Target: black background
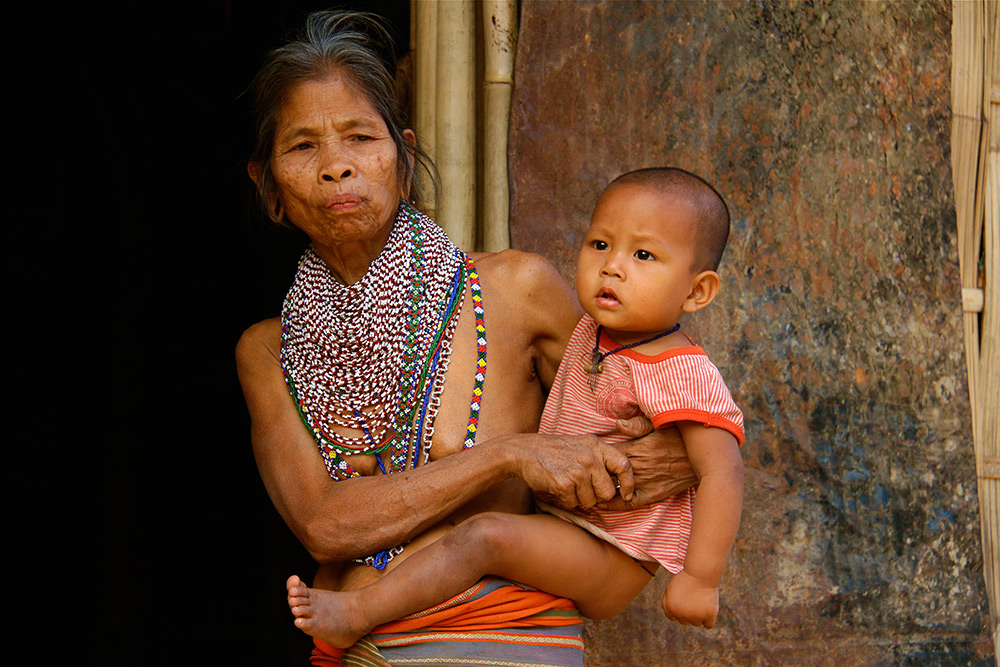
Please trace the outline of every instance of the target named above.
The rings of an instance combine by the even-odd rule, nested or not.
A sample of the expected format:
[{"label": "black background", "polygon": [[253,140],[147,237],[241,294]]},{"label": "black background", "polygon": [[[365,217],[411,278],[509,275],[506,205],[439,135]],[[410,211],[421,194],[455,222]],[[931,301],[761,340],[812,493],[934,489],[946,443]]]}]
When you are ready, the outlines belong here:
[{"label": "black background", "polygon": [[[28,664],[59,662],[102,665],[305,665],[310,640],[293,627],[284,598],[284,579],[293,572],[310,576],[315,566],[275,512],[257,473],[249,441],[249,421],[235,372],[234,347],[244,328],[277,313],[304,242],[267,227],[253,206],[246,164],[252,141],[245,90],[268,49],[276,47],[319,3],[206,2],[45,6],[10,20],[6,93],[9,203],[4,268],[7,275],[8,375],[15,399],[8,399],[5,477],[15,566],[6,569],[14,584],[6,603],[12,637],[30,645]],[[408,45],[408,2],[343,3],[382,12],[397,24],[401,45]]]}]

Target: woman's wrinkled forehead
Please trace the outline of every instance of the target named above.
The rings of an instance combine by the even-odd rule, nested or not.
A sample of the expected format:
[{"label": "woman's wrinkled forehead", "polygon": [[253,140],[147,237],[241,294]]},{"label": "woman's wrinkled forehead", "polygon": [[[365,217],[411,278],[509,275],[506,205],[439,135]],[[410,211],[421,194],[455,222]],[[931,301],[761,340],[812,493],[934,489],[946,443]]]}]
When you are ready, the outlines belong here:
[{"label": "woman's wrinkled forehead", "polygon": [[290,81],[282,92],[277,107],[277,117],[281,117],[286,113],[288,106],[301,90],[314,84],[337,83],[359,99],[363,100],[371,108],[372,112],[380,116],[383,122],[389,125],[389,119],[386,119],[379,109],[376,96],[363,85],[348,69],[341,67],[331,67],[322,71]]},{"label": "woman's wrinkled forehead", "polygon": [[284,93],[277,115],[279,125],[286,124],[297,116],[312,114],[324,120],[348,113],[353,116],[359,115],[388,127],[386,120],[380,112],[369,95],[348,75],[344,71],[335,70],[325,75],[307,78],[289,85]]}]

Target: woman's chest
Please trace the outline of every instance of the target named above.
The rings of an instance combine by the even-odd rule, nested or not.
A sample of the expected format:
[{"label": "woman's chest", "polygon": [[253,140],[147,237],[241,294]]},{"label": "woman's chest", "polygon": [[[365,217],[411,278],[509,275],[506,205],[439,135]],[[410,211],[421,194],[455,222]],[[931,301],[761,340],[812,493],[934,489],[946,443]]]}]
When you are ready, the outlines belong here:
[{"label": "woman's chest", "polygon": [[524,332],[518,327],[517,318],[500,292],[483,287],[483,312],[477,317],[468,294],[457,324],[452,343],[452,348],[429,452],[431,461],[457,452],[465,447],[502,434],[536,431],[544,400],[542,388],[536,375],[530,342]]},{"label": "woman's chest", "polygon": [[[517,325],[517,319],[501,295],[492,290],[485,290],[482,307],[478,309],[468,288],[452,334],[442,347],[448,352],[438,362],[443,381],[438,392],[430,392],[405,407],[411,417],[408,422],[410,435],[397,441],[411,443],[407,461],[437,460],[497,435],[537,431],[543,403],[543,392],[534,369],[534,361],[528,338]],[[374,455],[349,455],[346,461],[362,475],[379,473]],[[387,466],[392,455],[387,449],[381,456]],[[393,439],[392,433],[387,433],[384,438]]]}]

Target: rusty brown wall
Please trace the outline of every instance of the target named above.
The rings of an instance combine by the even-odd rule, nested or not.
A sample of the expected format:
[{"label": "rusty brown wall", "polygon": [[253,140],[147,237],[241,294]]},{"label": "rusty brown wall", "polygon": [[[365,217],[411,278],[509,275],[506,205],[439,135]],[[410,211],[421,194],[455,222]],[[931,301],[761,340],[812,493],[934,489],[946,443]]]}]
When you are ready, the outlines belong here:
[{"label": "rusty brown wall", "polygon": [[687,167],[712,180],[727,197],[735,217],[720,299],[688,325],[718,363],[747,416],[745,520],[724,583],[721,622],[711,633],[669,624],[658,608],[666,577],[661,575],[622,616],[588,627],[588,666],[737,664],[870,665],[897,664],[993,664],[983,586],[973,454],[965,373],[949,151],[950,2],[526,2],[522,6],[511,130],[512,244],[551,257],[568,280],[573,278],[575,252],[596,197],[609,179],[628,169],[665,163]]}]

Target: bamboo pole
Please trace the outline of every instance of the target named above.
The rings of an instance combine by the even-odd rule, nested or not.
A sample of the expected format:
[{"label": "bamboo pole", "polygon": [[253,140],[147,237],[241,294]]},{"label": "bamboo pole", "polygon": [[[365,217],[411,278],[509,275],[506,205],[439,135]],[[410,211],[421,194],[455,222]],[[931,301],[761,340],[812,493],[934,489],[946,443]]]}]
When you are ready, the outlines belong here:
[{"label": "bamboo pole", "polygon": [[[411,0],[411,23],[413,27],[411,40],[415,40],[415,90],[414,129],[419,145],[433,161],[436,153],[437,56],[437,3],[430,0]],[[433,218],[437,218],[437,201],[433,174],[428,174],[421,186],[419,193],[422,210]]]},{"label": "bamboo pole", "polygon": [[457,246],[468,251],[475,250],[476,179],[475,56],[475,3],[471,0],[445,0],[435,3],[437,10],[437,107],[435,152],[441,179],[440,200],[437,207],[437,222],[446,231]]},{"label": "bamboo pole", "polygon": [[985,35],[983,111],[986,124],[983,129],[985,154],[983,174],[983,262],[985,271],[980,360],[980,378],[982,427],[981,464],[979,468],[979,480],[984,552],[984,572],[989,596],[996,661],[1000,664],[1000,290],[996,281],[1000,275],[1000,9],[997,2],[988,2],[984,4]]},{"label": "bamboo pole", "polygon": [[[971,262],[974,266],[978,259],[978,236],[975,232],[975,204],[982,102],[981,92],[982,40],[980,25],[976,20],[977,4],[957,1],[953,5],[952,37],[953,43],[952,74],[952,148],[953,176],[960,262],[963,288],[976,289],[977,285],[972,268],[967,265]],[[978,314],[966,312],[964,316],[966,358],[970,397],[978,396]],[[974,421],[973,427],[975,440],[979,440],[978,429]]]},{"label": "bamboo pole", "polygon": [[483,0],[484,68],[484,97],[485,113],[484,142],[483,205],[484,251],[496,252],[509,248],[509,188],[507,154],[508,125],[513,79],[513,69],[516,34],[517,0]]},{"label": "bamboo pole", "polygon": [[[997,207],[1000,194],[1000,159],[997,154],[1000,132],[1000,82],[1000,29],[996,2],[955,0],[953,4],[952,127],[952,155],[963,299],[965,342],[980,509],[985,583],[989,602],[996,658],[1000,662],[1000,516],[1000,298],[996,283],[1000,270],[1000,212]],[[984,284],[980,285],[980,258],[986,267]]]}]

